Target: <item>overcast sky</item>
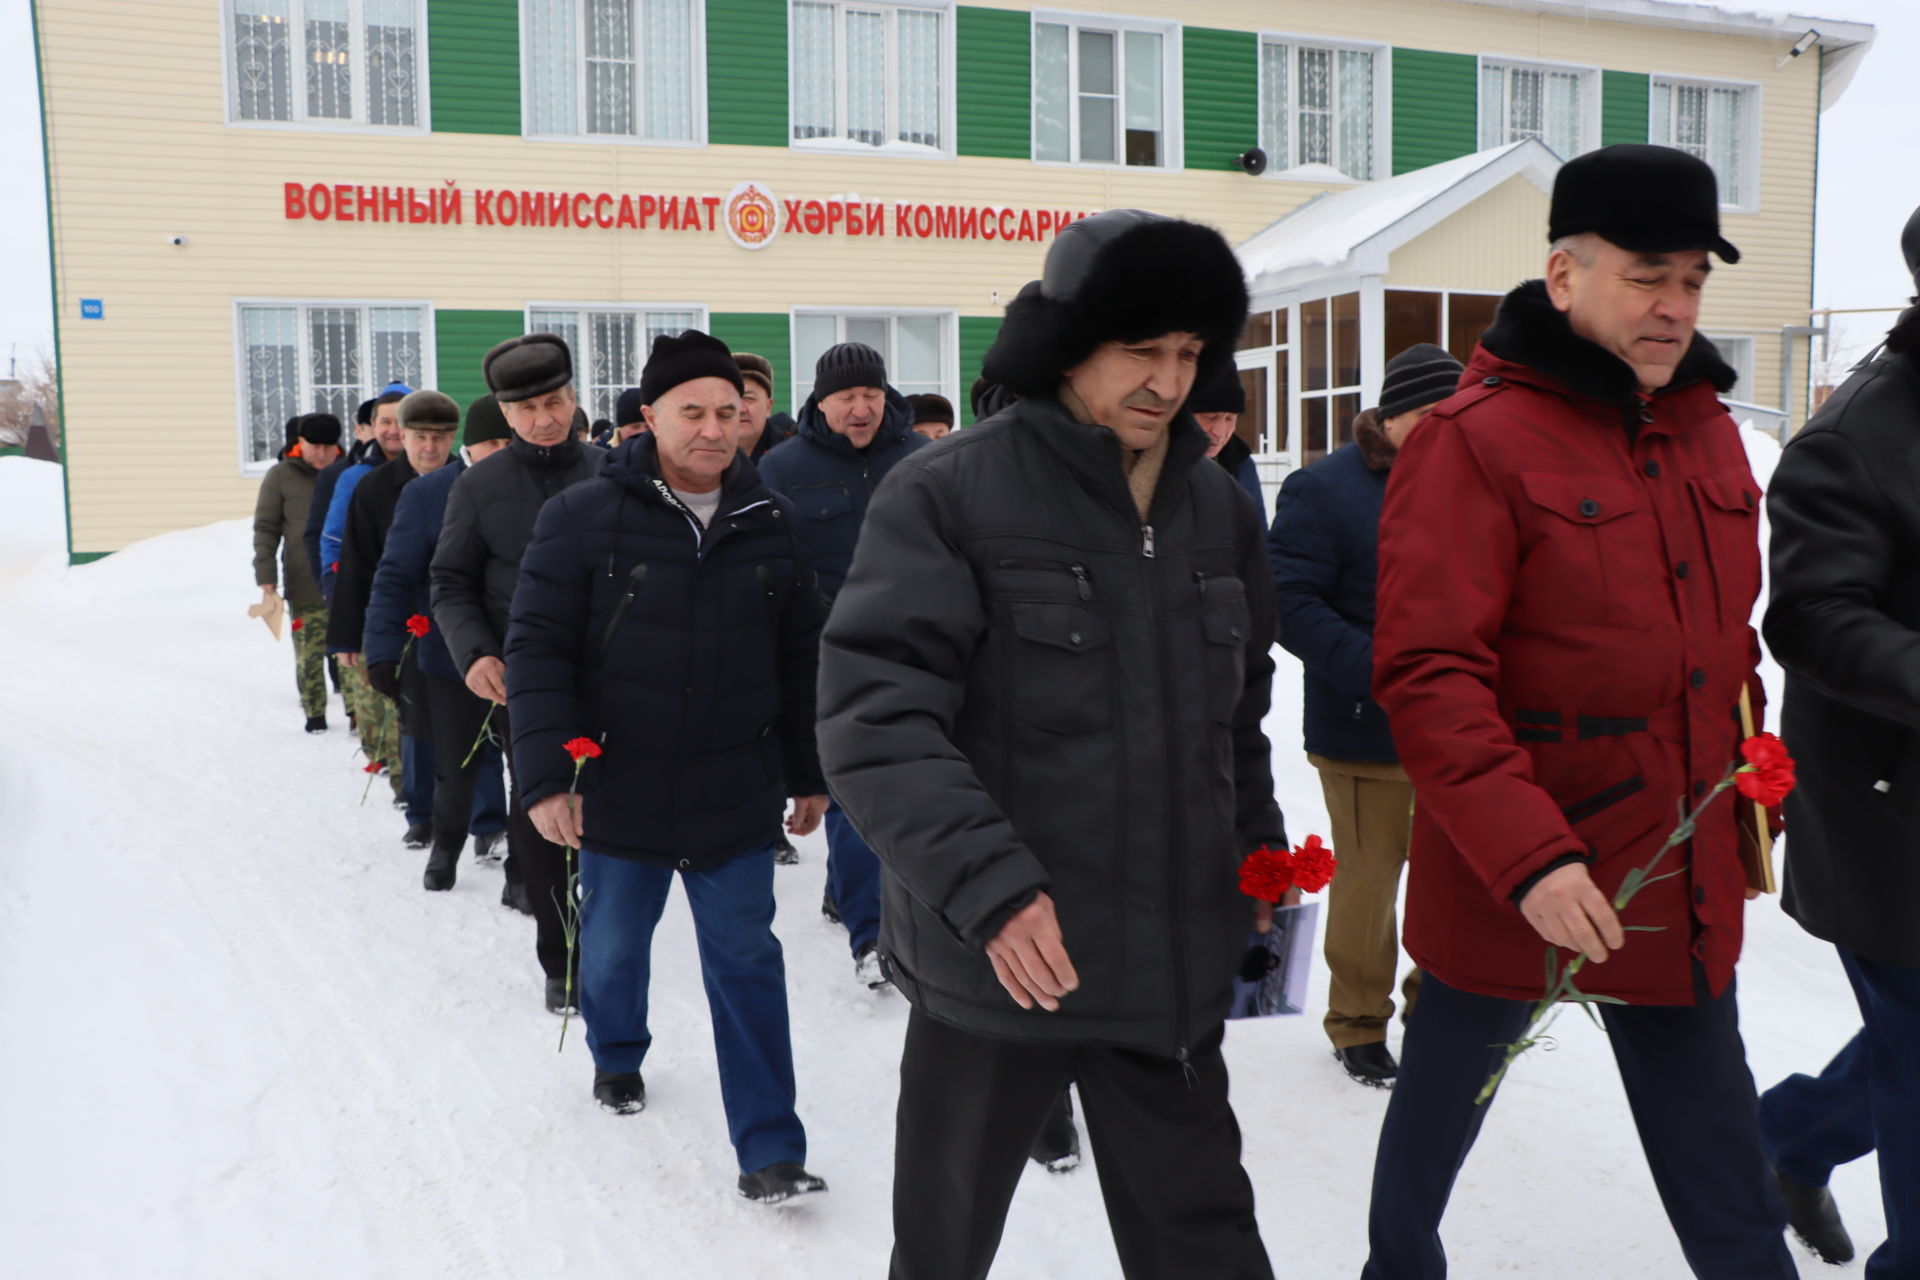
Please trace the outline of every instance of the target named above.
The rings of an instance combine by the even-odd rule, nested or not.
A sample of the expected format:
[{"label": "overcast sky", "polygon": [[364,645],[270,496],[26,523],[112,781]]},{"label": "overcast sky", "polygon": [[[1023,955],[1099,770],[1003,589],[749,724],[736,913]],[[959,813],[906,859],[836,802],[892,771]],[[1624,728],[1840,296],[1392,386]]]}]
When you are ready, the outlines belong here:
[{"label": "overcast sky", "polygon": [[[1907,216],[1920,202],[1920,22],[1920,0],[1811,0],[1807,7],[1826,17],[1874,23],[1880,36],[1843,99],[1824,114],[1821,137],[1815,305],[1838,308],[1900,305],[1911,291],[1898,248],[1898,235]],[[16,346],[23,365],[37,346],[51,347],[50,287],[36,77],[27,0],[0,0],[0,252],[0,377]],[[1891,314],[1841,318],[1836,324],[1849,352],[1864,348],[1891,320]],[[1715,0],[1719,8],[1757,8],[1740,0]]]}]

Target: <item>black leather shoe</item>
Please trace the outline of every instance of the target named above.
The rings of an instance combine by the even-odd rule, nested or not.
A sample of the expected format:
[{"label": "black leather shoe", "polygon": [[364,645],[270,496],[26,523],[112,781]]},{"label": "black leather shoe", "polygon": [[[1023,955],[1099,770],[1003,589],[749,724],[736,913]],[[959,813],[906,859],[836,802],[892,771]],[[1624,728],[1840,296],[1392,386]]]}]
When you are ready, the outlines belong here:
[{"label": "black leather shoe", "polygon": [[451,843],[436,845],[429,857],[423,876],[423,887],[430,891],[443,891],[451,889],[455,885],[457,863],[464,839],[458,844]]},{"label": "black leather shoe", "polygon": [[426,824],[413,824],[408,827],[403,838],[404,846],[410,849],[426,849],[433,843],[433,830],[431,826]]},{"label": "black leather shoe", "polygon": [[1774,1175],[1781,1195],[1787,1206],[1790,1229],[1813,1254],[1825,1263],[1836,1265],[1847,1263],[1855,1257],[1855,1249],[1828,1186],[1810,1187],[1791,1181],[1776,1171]]},{"label": "black leather shoe", "polygon": [[529,916],[533,914],[530,897],[524,883],[516,882],[504,883],[501,899],[501,904]]},{"label": "black leather shoe", "polygon": [[577,979],[574,993],[570,995],[566,977],[545,979],[545,1006],[548,1012],[557,1015],[567,1014],[578,1015],[577,990]]},{"label": "black leather shoe", "polygon": [[741,1197],[763,1204],[776,1204],[798,1195],[826,1191],[828,1187],[824,1180],[807,1172],[799,1163],[781,1162],[739,1177],[738,1186]]},{"label": "black leather shoe", "polygon": [[1348,1075],[1357,1082],[1370,1087],[1386,1089],[1391,1087],[1397,1075],[1397,1062],[1384,1042],[1373,1042],[1334,1050],[1334,1055]]},{"label": "black leather shoe", "polygon": [[1079,1166],[1080,1160],[1080,1143],[1073,1117],[1070,1093],[1063,1091],[1030,1150],[1030,1159],[1054,1173],[1065,1173]]},{"label": "black leather shoe", "polygon": [[305,732],[312,734],[324,733],[328,731],[328,723],[324,715],[307,717],[305,728]]},{"label": "black leather shoe", "polygon": [[832,899],[829,893],[823,892],[821,912],[824,918],[834,924],[842,924],[842,918],[838,908]]},{"label": "black leather shoe", "polygon": [[593,1096],[602,1108],[615,1114],[626,1115],[637,1113],[645,1109],[645,1088],[640,1072],[616,1073],[595,1070]]},{"label": "black leather shoe", "polygon": [[800,860],[796,849],[783,832],[776,836],[775,845],[775,857],[776,865],[797,865]]},{"label": "black leather shoe", "polygon": [[497,831],[474,837],[475,853],[475,861],[490,866],[497,866],[504,860],[507,850],[505,831]]}]

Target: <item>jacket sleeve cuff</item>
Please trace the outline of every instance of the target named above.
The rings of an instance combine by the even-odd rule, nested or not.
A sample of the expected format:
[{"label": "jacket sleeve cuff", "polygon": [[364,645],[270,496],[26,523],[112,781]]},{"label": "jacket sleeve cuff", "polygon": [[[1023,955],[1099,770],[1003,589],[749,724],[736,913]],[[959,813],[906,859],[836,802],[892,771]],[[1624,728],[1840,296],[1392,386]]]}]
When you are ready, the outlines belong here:
[{"label": "jacket sleeve cuff", "polygon": [[973,948],[980,951],[997,935],[1009,916],[1032,900],[1033,896],[1050,886],[1044,868],[1024,849],[1019,854],[1003,858],[954,890],[941,912],[962,938]]},{"label": "jacket sleeve cuff", "polygon": [[1035,887],[1026,891],[1003,905],[986,917],[977,932],[977,938],[970,937],[965,940],[982,951],[1001,931],[1013,916],[1027,907],[1036,899],[1041,890]]},{"label": "jacket sleeve cuff", "polygon": [[1593,859],[1590,853],[1574,852],[1561,855],[1530,874],[1515,887],[1508,898],[1517,907],[1540,880],[1557,870],[1576,863],[1590,865]]}]

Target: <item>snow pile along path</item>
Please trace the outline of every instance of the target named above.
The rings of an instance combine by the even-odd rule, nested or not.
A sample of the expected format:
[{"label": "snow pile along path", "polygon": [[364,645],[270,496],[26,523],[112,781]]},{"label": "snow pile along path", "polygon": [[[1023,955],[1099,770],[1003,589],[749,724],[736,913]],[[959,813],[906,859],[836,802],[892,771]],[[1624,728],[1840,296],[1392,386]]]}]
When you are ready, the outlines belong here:
[{"label": "snow pile along path", "polygon": [[[427,896],[382,784],[368,797],[336,702],[331,734],[303,735],[288,651],[248,617],[250,532],[243,520],[167,535],[80,569],[64,566],[57,468],[0,458],[0,1097],[0,1273],[21,1280],[408,1277],[881,1277],[888,1253],[892,1108],[905,1003],[855,988],[844,935],[818,917],[825,844],[816,836],[778,880],[803,1118],[830,1194],[771,1212],[737,1200],[690,923],[677,893],[657,936],[648,1111],[632,1119],[606,1116],[589,1099],[591,1066],[578,1023],[557,1055],[558,1020],[543,1012],[530,922],[498,905],[499,873],[464,864],[454,892]],[[1445,1231],[1458,1275],[1554,1276],[1671,1278],[1686,1272],[1651,1187],[1603,1038],[1573,1016],[1560,1021],[1561,1048],[1518,1065],[1463,1176]],[[1226,1044],[1264,1231],[1281,1276],[1329,1280],[1359,1273],[1373,1147],[1387,1096],[1349,1084],[1333,1064],[1315,1009],[1305,1018],[1233,1025]],[[1857,1026],[1853,1001],[1830,950],[1804,937],[1770,900],[1755,907],[1741,985],[1751,1057],[1763,1086],[1790,1070],[1817,1070]],[[1055,1177],[1030,1166],[1016,1200],[995,1277],[1117,1277],[1093,1169]],[[1284,655],[1270,734],[1292,834],[1327,831],[1317,780],[1299,752],[1299,668]],[[1842,1170],[1833,1184],[1861,1245],[1882,1238],[1873,1161]]]}]

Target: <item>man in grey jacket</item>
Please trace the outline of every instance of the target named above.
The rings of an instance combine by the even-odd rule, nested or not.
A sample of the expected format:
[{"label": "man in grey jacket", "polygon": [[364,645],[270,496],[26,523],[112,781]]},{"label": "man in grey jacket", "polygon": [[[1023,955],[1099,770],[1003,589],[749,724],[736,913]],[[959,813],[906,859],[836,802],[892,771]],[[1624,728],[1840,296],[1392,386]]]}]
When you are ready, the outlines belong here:
[{"label": "man in grey jacket", "polygon": [[1020,292],[986,361],[986,375],[1021,398],[983,423],[900,462],[874,496],[850,572],[822,637],[819,748],[832,790],[884,864],[881,953],[893,982],[912,1003],[901,1070],[894,1191],[895,1280],[976,1280],[990,1269],[1011,1196],[1035,1136],[1070,1078],[1080,1090],[1122,1268],[1130,1280],[1200,1276],[1228,1280],[1268,1277],[1220,1048],[1231,983],[1257,908],[1237,891],[1237,865],[1254,847],[1285,842],[1261,720],[1269,702],[1275,613],[1259,515],[1224,471],[1205,462],[1206,436],[1181,407],[1195,381],[1228,362],[1247,307],[1241,269],[1215,230],[1126,209],[1071,224],[1050,249],[1043,278]]}]

